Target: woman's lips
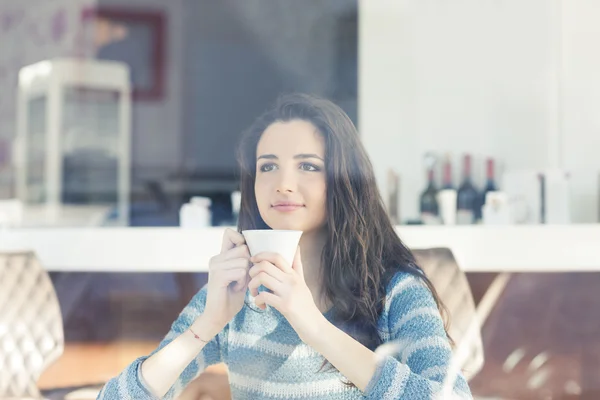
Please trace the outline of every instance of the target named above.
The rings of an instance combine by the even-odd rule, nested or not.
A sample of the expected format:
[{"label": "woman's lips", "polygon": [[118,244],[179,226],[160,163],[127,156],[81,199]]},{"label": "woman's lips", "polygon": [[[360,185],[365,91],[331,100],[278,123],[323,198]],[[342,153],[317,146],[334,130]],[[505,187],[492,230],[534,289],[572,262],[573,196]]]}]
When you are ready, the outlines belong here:
[{"label": "woman's lips", "polygon": [[276,204],[278,205],[273,205],[272,208],[278,211],[283,212],[292,212],[304,207],[303,205],[295,204]]}]

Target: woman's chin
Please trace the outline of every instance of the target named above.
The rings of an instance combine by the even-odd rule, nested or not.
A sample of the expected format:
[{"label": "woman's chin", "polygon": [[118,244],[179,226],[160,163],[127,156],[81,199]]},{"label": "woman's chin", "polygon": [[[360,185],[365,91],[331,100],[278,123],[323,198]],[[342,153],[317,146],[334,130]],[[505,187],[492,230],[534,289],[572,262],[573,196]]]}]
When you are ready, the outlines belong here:
[{"label": "woman's chin", "polygon": [[272,220],[267,222],[267,224],[271,229],[276,230],[299,230],[303,231],[305,226],[298,221],[284,220],[278,219],[276,220]]},{"label": "woman's chin", "polygon": [[274,230],[298,230],[302,231],[304,230],[302,226],[298,224],[270,224],[272,225],[268,225]]}]

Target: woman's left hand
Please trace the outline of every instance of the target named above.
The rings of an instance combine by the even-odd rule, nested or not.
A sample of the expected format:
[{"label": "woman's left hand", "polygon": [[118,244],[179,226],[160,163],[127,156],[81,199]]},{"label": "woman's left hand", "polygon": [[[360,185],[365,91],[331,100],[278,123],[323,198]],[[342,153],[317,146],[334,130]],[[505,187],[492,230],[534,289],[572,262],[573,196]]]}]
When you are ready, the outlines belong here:
[{"label": "woman's left hand", "polygon": [[[300,252],[298,248],[291,266],[279,254],[267,252],[260,253],[249,260],[255,264],[249,269],[250,280],[248,287],[258,307],[265,309],[267,304],[273,307],[283,314],[302,340],[307,342],[318,333],[319,323],[323,320],[323,316],[316,305],[304,278]],[[272,292],[263,291],[259,293],[258,289],[262,284]]]}]

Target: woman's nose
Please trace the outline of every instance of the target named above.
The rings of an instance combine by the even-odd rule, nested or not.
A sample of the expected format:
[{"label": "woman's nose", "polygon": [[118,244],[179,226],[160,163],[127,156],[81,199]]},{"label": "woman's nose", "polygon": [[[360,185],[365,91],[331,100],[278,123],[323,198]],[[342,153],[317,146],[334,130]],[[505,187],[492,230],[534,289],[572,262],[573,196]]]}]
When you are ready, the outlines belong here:
[{"label": "woman's nose", "polygon": [[297,182],[294,176],[293,172],[281,169],[279,172],[278,180],[276,184],[276,188],[277,192],[292,192],[296,191]]}]

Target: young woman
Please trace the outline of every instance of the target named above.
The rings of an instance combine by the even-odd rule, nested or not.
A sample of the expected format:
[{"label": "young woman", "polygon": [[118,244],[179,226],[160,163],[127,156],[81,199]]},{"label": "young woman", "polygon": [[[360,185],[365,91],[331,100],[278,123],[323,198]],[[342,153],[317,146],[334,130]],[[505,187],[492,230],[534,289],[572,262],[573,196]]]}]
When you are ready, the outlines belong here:
[{"label": "young woman", "polygon": [[[234,399],[266,399],[291,398],[314,399],[429,399],[440,391],[451,361],[452,349],[440,312],[443,308],[430,282],[417,265],[413,256],[397,235],[387,215],[376,185],[372,167],[352,122],[340,108],[327,100],[297,93],[283,97],[243,135],[239,149],[242,201],[238,229],[290,229],[304,231],[294,262],[289,266],[278,254],[262,253],[251,258],[242,235],[232,229],[225,232],[221,253],[211,259],[208,284],[195,296],[173,324],[170,332],[151,355],[135,361],[102,389],[99,399],[174,398],[209,365],[222,362],[228,366],[231,394]],[[459,375],[452,388],[457,398],[472,398],[466,381]],[[379,345],[394,341],[399,351],[392,356],[375,352]]]}]

